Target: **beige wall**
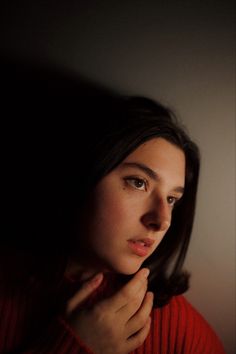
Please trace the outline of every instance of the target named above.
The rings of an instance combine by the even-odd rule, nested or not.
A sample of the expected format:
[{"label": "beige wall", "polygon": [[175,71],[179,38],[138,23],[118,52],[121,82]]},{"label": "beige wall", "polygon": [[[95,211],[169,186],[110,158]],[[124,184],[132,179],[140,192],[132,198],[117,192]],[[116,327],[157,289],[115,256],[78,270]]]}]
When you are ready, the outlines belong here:
[{"label": "beige wall", "polygon": [[213,326],[221,338],[228,354],[235,354],[235,169],[235,56],[233,8],[233,1],[213,1],[207,0],[200,3],[190,1],[166,2],[162,5],[157,5],[158,1],[84,1],[82,6],[79,1],[65,2],[63,6],[56,2],[54,6],[33,2],[26,8],[11,7],[5,16],[4,31],[1,40],[5,47],[24,54],[37,56],[66,66],[93,79],[125,92],[137,94],[146,94],[167,104],[176,110],[200,146],[202,153],[202,167],[197,212],[192,241],[186,265],[192,272],[192,286],[187,296]]}]

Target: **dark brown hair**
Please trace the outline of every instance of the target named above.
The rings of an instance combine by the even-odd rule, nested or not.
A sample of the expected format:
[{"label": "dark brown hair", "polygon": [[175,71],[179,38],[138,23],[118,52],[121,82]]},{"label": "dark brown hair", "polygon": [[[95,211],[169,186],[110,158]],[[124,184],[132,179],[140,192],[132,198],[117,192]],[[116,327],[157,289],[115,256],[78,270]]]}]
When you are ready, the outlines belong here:
[{"label": "dark brown hair", "polygon": [[6,197],[4,200],[5,220],[7,227],[2,241],[7,247],[19,249],[28,249],[34,264],[29,270],[53,276],[58,259],[64,259],[59,268],[62,270],[70,254],[76,218],[97,182],[116,167],[123,159],[144,142],[155,137],[163,137],[183,150],[186,158],[185,191],[180,203],[174,208],[171,226],[155,252],[143,264],[151,269],[149,287],[155,294],[155,305],[160,306],[168,302],[171,297],[187,290],[189,276],[182,269],[190,239],[194,218],[199,169],[199,152],[197,147],[177,120],[173,112],[156,101],[143,97],[129,97],[120,95],[90,83],[85,86],[81,81],[53,73],[37,70],[36,74],[27,64],[16,76],[16,67],[7,78],[8,95],[7,122],[11,122],[8,117],[20,117],[16,123],[10,124],[3,130],[5,140],[3,140],[6,165],[4,169],[5,178],[4,191]]},{"label": "dark brown hair", "polygon": [[87,185],[89,190],[103,177],[118,165],[123,159],[144,142],[155,137],[163,137],[183,150],[186,158],[185,191],[180,203],[174,208],[171,225],[167,233],[154,253],[146,261],[144,265],[151,269],[149,287],[155,294],[155,305],[160,306],[168,302],[171,296],[183,293],[188,289],[188,283],[189,275],[182,268],[188,247],[192,230],[195,210],[196,196],[198,181],[200,160],[198,147],[189,137],[185,130],[178,122],[176,117],[171,110],[152,100],[144,97],[119,97],[119,99],[113,99],[108,103],[105,115],[108,120],[103,128],[101,134],[101,128],[96,127],[89,161],[89,166],[86,175],[91,177],[83,185]]}]

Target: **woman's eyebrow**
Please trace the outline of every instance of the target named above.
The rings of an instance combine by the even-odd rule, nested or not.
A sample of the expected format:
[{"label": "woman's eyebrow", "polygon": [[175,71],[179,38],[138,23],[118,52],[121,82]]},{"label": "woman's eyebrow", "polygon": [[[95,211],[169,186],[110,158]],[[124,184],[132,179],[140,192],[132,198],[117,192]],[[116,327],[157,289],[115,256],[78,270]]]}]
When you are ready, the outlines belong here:
[{"label": "woman's eyebrow", "polygon": [[[145,173],[152,179],[155,181],[160,181],[160,178],[156,172],[151,169],[151,168],[146,165],[142,163],[134,162],[124,162],[120,165],[122,166],[127,167],[137,168]],[[174,191],[182,194],[184,193],[184,187],[180,186],[179,186],[175,188],[174,187]]]},{"label": "woman's eyebrow", "polygon": [[137,169],[139,169],[146,173],[147,175],[155,181],[158,181],[160,179],[156,172],[154,171],[146,165],[141,163],[133,162],[125,162],[121,164],[125,167],[139,168]]}]

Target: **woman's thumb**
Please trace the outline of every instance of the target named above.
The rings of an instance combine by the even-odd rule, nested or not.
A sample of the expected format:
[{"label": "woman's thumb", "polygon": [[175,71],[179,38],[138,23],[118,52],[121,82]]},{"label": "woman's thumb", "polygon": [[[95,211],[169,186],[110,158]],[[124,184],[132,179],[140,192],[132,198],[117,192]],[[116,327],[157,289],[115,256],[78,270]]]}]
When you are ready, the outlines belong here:
[{"label": "woman's thumb", "polygon": [[86,300],[91,293],[98,288],[101,283],[103,279],[103,273],[98,273],[98,274],[88,280],[87,280],[83,283],[81,287],[72,298],[68,301],[66,311],[67,315],[69,315],[85,300]]}]

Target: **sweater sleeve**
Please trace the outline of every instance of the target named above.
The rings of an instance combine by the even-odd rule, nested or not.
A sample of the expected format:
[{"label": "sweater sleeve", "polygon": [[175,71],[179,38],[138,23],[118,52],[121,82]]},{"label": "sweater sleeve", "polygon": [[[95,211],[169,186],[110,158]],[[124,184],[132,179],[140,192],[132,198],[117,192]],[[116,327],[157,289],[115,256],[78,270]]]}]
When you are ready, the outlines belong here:
[{"label": "sweater sleeve", "polygon": [[[55,316],[48,315],[45,320],[44,308],[40,302],[35,301],[34,294],[31,289],[25,288],[24,290],[13,287],[7,289],[2,287],[0,283],[0,354],[12,353],[23,354],[93,354],[91,350],[87,347],[79,337],[67,323],[63,317],[55,314]],[[37,316],[32,315],[33,309]]]},{"label": "sweater sleeve", "polygon": [[20,354],[43,354],[41,353],[50,354],[94,354],[86,345],[80,338],[79,336],[75,334],[73,330],[62,317],[58,316],[57,318],[53,320],[46,330],[34,342],[34,343],[24,350],[21,351]]},{"label": "sweater sleeve", "polygon": [[145,353],[176,354],[225,354],[224,348],[215,332],[203,317],[182,295],[172,298],[169,304],[159,309],[155,309],[152,314],[152,324],[150,332],[145,344],[146,345],[146,349]]}]

